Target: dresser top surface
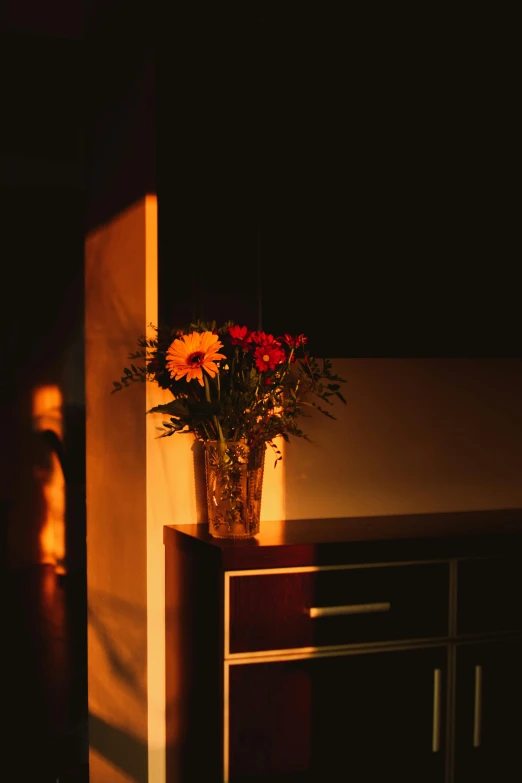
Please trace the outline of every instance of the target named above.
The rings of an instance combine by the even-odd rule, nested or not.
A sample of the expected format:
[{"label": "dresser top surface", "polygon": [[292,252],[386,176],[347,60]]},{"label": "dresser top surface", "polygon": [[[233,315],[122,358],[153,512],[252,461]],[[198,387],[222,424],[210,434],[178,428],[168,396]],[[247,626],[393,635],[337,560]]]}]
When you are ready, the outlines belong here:
[{"label": "dresser top surface", "polygon": [[282,557],[288,556],[291,549],[295,558],[308,562],[316,562],[319,555],[326,557],[334,553],[359,553],[364,560],[374,551],[386,552],[391,557],[413,557],[458,556],[474,549],[486,553],[491,549],[501,549],[522,541],[522,509],[499,510],[324,519],[262,521],[260,533],[252,539],[240,540],[215,539],[209,535],[207,524],[164,526],[164,544],[183,548],[213,551],[226,567],[243,567],[262,563],[278,549]]}]

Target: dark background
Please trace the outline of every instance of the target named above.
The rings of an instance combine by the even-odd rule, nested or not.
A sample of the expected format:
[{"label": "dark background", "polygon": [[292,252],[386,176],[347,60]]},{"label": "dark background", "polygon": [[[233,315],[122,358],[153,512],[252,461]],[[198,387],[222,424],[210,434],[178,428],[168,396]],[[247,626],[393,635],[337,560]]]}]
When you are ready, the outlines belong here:
[{"label": "dark background", "polygon": [[8,359],[1,370],[5,390],[32,361],[46,362],[56,329],[83,310],[83,235],[149,191],[159,193],[160,320],[183,323],[191,317],[231,318],[275,332],[305,332],[315,353],[333,356],[518,356],[520,343],[517,272],[520,256],[517,197],[520,168],[512,23],[501,15],[449,17],[428,8],[409,17],[390,10],[286,14],[176,12],[175,25],[155,6],[138,13],[119,0],[72,5],[55,3],[55,18],[27,1],[6,11],[2,32],[3,95],[2,154],[4,269],[2,320]]},{"label": "dark background", "polygon": [[235,319],[276,332],[291,331],[308,333],[313,352],[334,357],[367,356],[506,356],[519,354],[520,336],[516,278],[520,250],[514,200],[518,168],[513,80],[514,52],[507,18],[445,17],[427,9],[415,17],[370,11],[339,15],[259,16],[213,26],[209,20],[186,26],[169,49],[160,50],[158,148],[161,311],[166,321],[193,315]]}]

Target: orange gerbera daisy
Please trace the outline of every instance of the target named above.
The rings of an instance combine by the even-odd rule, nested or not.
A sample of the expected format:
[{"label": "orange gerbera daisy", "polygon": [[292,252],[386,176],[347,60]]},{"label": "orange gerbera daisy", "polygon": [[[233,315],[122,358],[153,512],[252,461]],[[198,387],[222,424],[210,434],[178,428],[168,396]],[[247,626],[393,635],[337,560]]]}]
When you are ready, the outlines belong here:
[{"label": "orange gerbera daisy", "polygon": [[166,353],[166,365],[171,377],[177,380],[186,377],[187,382],[196,378],[202,387],[204,384],[203,369],[213,378],[217,375],[218,369],[215,362],[227,357],[217,352],[223,345],[216,334],[210,331],[204,332],[193,332],[173,341]]}]

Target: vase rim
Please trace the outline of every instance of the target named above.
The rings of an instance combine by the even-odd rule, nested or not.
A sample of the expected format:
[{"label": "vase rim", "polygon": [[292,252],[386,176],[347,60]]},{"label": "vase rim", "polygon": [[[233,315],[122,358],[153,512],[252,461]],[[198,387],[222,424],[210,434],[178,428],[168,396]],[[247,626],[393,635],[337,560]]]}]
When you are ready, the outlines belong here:
[{"label": "vase rim", "polygon": [[224,440],[206,439],[202,441],[205,447],[217,448],[221,444],[225,444],[226,448],[233,447],[241,447],[250,451],[257,449],[265,450],[267,445],[265,441],[258,443],[253,447],[249,445],[246,439],[234,440]]}]

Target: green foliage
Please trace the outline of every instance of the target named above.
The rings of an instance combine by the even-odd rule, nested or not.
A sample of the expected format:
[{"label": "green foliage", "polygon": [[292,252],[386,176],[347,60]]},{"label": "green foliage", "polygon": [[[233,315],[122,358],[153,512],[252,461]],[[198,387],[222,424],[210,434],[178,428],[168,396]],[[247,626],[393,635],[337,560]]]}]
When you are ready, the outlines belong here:
[{"label": "green foliage", "polygon": [[[346,381],[334,372],[331,359],[316,360],[306,350],[306,339],[303,335],[278,337],[240,328],[229,320],[218,328],[215,321],[207,322],[198,320],[182,330],[150,326],[153,337],[141,336],[138,340],[138,350],[129,356],[130,364],[124,368],[120,379],[113,382],[113,394],[137,382],[152,382],[172,393],[173,400],[152,408],[146,413],[161,415],[160,438],[179,433],[191,433],[199,440],[242,440],[252,447],[265,443],[271,446],[278,462],[282,455],[274,441],[278,436],[288,442],[290,436],[308,439],[300,424],[301,417],[306,415],[306,411],[314,409],[331,419],[336,418],[329,409],[337,401],[347,404],[340,387]],[[169,348],[184,335],[190,335],[199,342],[202,332],[210,332],[219,340],[218,351],[226,356],[210,365],[216,371],[215,378],[203,363],[199,372],[199,353],[187,357],[187,367],[197,367],[200,379],[187,380],[188,376],[176,377],[167,355]]]}]

